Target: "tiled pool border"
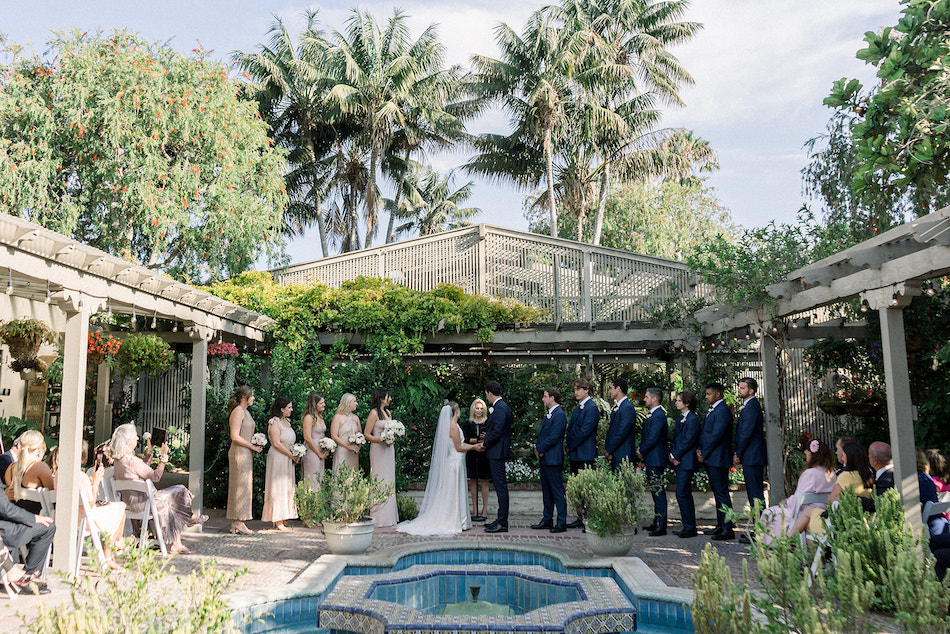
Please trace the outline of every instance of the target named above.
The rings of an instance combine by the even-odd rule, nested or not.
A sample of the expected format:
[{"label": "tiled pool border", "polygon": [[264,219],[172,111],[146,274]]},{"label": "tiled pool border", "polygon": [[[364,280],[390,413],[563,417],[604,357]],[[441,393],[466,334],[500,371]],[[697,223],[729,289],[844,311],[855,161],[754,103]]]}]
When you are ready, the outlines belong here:
[{"label": "tiled pool border", "polygon": [[344,573],[348,564],[356,572],[372,573],[377,569],[393,569],[402,558],[445,551],[461,551],[478,550],[483,552],[522,553],[555,561],[575,575],[614,575],[619,585],[638,611],[638,631],[649,632],[654,628],[673,628],[685,632],[692,632],[691,604],[694,596],[692,590],[667,586],[643,561],[636,557],[592,558],[555,548],[520,544],[507,544],[500,548],[498,541],[466,539],[404,545],[355,556],[324,555],[304,570],[292,583],[264,590],[243,591],[229,595],[235,619],[246,634],[263,634],[277,630],[284,632],[314,630],[317,626],[319,605],[328,588]]}]

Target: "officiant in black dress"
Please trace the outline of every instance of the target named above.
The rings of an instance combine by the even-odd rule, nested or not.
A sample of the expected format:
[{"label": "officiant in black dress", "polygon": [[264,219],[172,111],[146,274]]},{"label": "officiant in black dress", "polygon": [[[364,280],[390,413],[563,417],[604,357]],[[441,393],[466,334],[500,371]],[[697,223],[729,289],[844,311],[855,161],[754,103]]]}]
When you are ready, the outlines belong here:
[{"label": "officiant in black dress", "polygon": [[[472,522],[481,522],[487,520],[487,503],[489,484],[491,474],[487,457],[484,452],[471,451],[466,453],[466,470],[470,483],[469,487],[472,503]],[[478,398],[471,404],[469,420],[463,424],[462,429],[465,443],[476,444],[484,439],[486,425],[488,414],[488,406],[483,399]],[[481,494],[480,511],[479,510],[479,493]]]}]

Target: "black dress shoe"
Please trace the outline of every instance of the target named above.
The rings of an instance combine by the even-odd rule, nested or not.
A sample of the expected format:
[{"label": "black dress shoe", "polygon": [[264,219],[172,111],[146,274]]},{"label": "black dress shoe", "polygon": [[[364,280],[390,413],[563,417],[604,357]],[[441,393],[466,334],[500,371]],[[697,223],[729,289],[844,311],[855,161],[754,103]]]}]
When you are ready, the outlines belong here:
[{"label": "black dress shoe", "polygon": [[484,532],[489,533],[507,533],[509,530],[507,524],[498,523],[493,525],[485,527]]},{"label": "black dress shoe", "polygon": [[657,526],[655,523],[651,523],[651,524],[643,529],[648,533],[657,530]]},{"label": "black dress shoe", "polygon": [[650,537],[663,536],[667,535],[667,529],[658,529],[660,528],[647,532]]},{"label": "black dress shoe", "polygon": [[486,521],[487,517],[478,515],[477,516],[473,516],[471,517],[471,521],[476,522],[482,522]]},{"label": "black dress shoe", "polygon": [[32,579],[21,579],[10,584],[18,594],[29,594],[36,595],[49,594],[50,590],[45,582]]},{"label": "black dress shoe", "polygon": [[723,532],[723,530],[724,530],[722,526],[718,526],[713,529],[709,530],[704,530],[703,533],[705,535],[714,536],[719,534]]},{"label": "black dress shoe", "polygon": [[686,530],[678,532],[677,535],[680,538],[689,538],[696,537],[698,534],[696,530]]},{"label": "black dress shoe", "polygon": [[711,539],[715,541],[724,541],[731,540],[735,539],[735,534],[733,530],[728,530],[712,536]]},{"label": "black dress shoe", "polygon": [[546,521],[542,520],[542,521],[536,524],[530,526],[531,529],[539,530],[544,529],[550,529],[554,527],[553,521]]},{"label": "black dress shoe", "polygon": [[567,529],[565,524],[559,524],[557,525],[552,527],[549,532],[552,533],[561,533],[566,532]]},{"label": "black dress shoe", "polygon": [[483,527],[488,528],[498,525],[498,520],[497,519],[493,521],[488,523]]},{"label": "black dress shoe", "polygon": [[579,518],[573,522],[565,524],[565,527],[571,529],[584,528],[584,522]]}]

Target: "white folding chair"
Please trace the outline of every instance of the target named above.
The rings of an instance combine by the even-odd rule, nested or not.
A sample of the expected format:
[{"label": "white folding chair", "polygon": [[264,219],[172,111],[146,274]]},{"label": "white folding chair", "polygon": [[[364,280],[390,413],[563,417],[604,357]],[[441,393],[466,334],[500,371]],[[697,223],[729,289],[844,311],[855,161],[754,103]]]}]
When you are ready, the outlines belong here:
[{"label": "white folding chair", "polygon": [[924,539],[929,542],[931,536],[928,521],[930,517],[950,512],[950,502],[936,502],[928,501],[924,506],[922,513],[923,535]]},{"label": "white folding chair", "polygon": [[938,500],[941,502],[950,502],[950,491],[946,491],[938,493]]},{"label": "white folding chair", "polygon": [[[155,489],[151,481],[113,480],[113,485],[116,493],[120,496],[123,491],[142,493],[146,496],[141,511],[132,511],[127,505],[126,514],[126,523],[127,529],[133,520],[139,521],[141,525],[139,540],[140,547],[145,547],[148,542],[148,525],[151,520],[154,535],[163,555],[168,555],[163,531],[158,514],[155,499]],[[129,504],[127,499],[125,504]]]},{"label": "white folding chair", "polygon": [[96,493],[96,500],[107,502],[119,501],[116,493],[114,489],[114,467],[109,466],[105,468]]},{"label": "white folding chair", "polygon": [[[39,504],[41,509],[40,514],[55,519],[55,506],[53,502],[54,496],[50,496],[50,490],[44,487],[40,487],[35,489],[25,488],[21,488],[22,496],[21,500],[30,501]],[[51,545],[40,571],[40,575],[45,575],[47,569],[51,564],[51,559],[52,545]],[[25,545],[20,547],[21,560],[25,562],[28,552]]]},{"label": "white folding chair", "polygon": [[[78,576],[84,549],[87,544],[86,538],[90,538],[95,554],[102,565],[106,566],[106,560],[98,530],[91,518],[90,512],[91,508],[90,502],[84,492],[80,491],[79,496],[82,513],[79,525],[77,551],[75,565],[73,571],[74,576]],[[92,553],[89,554],[91,559]]]}]

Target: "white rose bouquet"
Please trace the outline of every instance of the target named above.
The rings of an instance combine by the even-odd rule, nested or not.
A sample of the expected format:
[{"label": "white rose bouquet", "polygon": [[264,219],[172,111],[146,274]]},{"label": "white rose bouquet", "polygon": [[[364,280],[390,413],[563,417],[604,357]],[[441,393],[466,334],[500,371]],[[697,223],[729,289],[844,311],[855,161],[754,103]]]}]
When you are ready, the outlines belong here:
[{"label": "white rose bouquet", "polygon": [[384,429],[380,434],[380,439],[386,444],[390,446],[394,444],[395,440],[395,434],[392,430]]},{"label": "white rose bouquet", "polygon": [[259,447],[264,447],[267,443],[267,438],[265,434],[259,432],[252,435],[250,442],[253,445]]},{"label": "white rose bouquet", "polygon": [[359,446],[365,445],[366,441],[365,436],[361,433],[358,432],[347,437],[347,442]]},{"label": "white rose bouquet", "polygon": [[394,437],[404,437],[406,430],[404,424],[397,420],[390,420],[385,422],[384,430],[392,433]]},{"label": "white rose bouquet", "polygon": [[324,437],[319,440],[317,444],[320,449],[329,453],[334,453],[337,447],[337,443],[333,439],[329,437]]},{"label": "white rose bouquet", "polygon": [[298,458],[302,458],[306,454],[308,450],[305,444],[301,443],[294,443],[290,449],[292,456]]}]

